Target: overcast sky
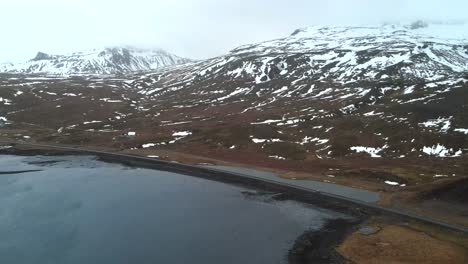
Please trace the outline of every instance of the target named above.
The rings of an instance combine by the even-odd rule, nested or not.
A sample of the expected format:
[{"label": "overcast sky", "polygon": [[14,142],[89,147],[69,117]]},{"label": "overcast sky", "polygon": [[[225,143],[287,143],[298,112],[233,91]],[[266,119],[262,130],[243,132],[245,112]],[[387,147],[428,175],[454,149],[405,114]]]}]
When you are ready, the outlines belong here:
[{"label": "overcast sky", "polygon": [[467,20],[468,0],[268,0],[35,0],[1,0],[0,15],[1,34],[0,49],[0,62],[31,59],[38,51],[57,54],[93,48],[126,44],[145,47],[160,47],[178,55],[198,59],[220,55],[239,45],[286,36],[297,28],[313,25],[348,24],[373,24],[389,21],[407,21],[419,19],[450,20]]}]

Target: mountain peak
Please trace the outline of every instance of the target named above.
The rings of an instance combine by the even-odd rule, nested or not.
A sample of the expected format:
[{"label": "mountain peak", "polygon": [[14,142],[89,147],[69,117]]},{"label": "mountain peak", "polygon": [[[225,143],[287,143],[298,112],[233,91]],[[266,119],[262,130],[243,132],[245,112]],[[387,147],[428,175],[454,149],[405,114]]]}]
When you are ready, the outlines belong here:
[{"label": "mountain peak", "polygon": [[49,60],[51,57],[51,56],[47,54],[42,52],[38,52],[37,54],[31,61]]}]

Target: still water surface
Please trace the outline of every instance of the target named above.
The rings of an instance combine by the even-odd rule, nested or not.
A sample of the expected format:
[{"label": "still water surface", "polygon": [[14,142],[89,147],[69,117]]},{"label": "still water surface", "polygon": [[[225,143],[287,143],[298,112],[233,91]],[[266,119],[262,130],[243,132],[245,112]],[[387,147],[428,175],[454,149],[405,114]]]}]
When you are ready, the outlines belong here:
[{"label": "still water surface", "polygon": [[90,156],[28,157],[0,155],[0,263],[30,264],[67,263],[115,264],[122,263],[285,263],[287,254],[297,237],[307,230],[319,229],[326,220],[345,216],[335,212],[292,201],[275,201],[271,195],[254,190],[193,177],[155,170],[126,167],[122,165],[101,162]]}]

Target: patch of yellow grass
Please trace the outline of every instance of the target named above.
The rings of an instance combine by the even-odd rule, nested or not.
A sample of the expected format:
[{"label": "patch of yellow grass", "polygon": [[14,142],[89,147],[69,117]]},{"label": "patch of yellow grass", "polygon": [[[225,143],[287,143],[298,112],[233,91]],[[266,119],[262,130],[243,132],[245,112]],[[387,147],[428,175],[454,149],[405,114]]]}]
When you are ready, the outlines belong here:
[{"label": "patch of yellow grass", "polygon": [[422,232],[416,231],[409,228],[393,225],[383,227],[378,233],[368,236],[362,235],[358,232],[354,233],[345,240],[338,248],[338,252],[346,258],[356,263],[363,264],[379,264],[384,263],[388,264],[405,263],[452,264],[464,264],[468,263],[468,253],[467,249],[453,243],[437,239]]}]

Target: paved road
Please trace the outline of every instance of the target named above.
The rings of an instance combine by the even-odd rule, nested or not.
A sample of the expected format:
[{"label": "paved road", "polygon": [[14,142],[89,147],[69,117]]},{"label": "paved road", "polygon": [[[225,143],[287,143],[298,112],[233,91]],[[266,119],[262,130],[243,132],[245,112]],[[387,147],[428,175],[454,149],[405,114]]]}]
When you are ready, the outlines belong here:
[{"label": "paved road", "polygon": [[105,160],[124,163],[149,168],[173,171],[190,175],[191,174],[201,177],[217,179],[224,177],[223,179],[237,177],[241,179],[249,179],[253,181],[262,182],[275,186],[281,187],[308,193],[327,200],[342,202],[343,204],[352,205],[365,208],[371,211],[399,217],[409,220],[414,220],[442,227],[454,231],[463,232],[468,234],[468,228],[450,224],[411,213],[395,209],[383,207],[372,203],[348,197],[338,194],[315,190],[309,186],[304,186],[300,184],[295,184],[290,181],[283,181],[278,177],[257,177],[260,175],[253,175],[245,174],[233,171],[231,167],[230,172],[225,168],[211,168],[204,166],[196,166],[188,165],[139,156],[84,149],[73,146],[51,145],[27,143],[20,142],[16,143],[0,141],[0,144],[13,144],[21,146],[32,147],[40,149],[53,149],[97,156]]},{"label": "paved road", "polygon": [[289,184],[295,186],[302,187],[314,191],[338,195],[363,202],[371,203],[375,203],[379,201],[379,193],[340,185],[309,180],[291,180],[280,178],[277,174],[269,172],[261,171],[250,169],[236,167],[226,166],[211,165],[207,166],[203,166],[203,167],[215,170],[219,170],[225,172],[235,173],[246,176],[259,178],[263,179],[276,181],[276,182]]}]

